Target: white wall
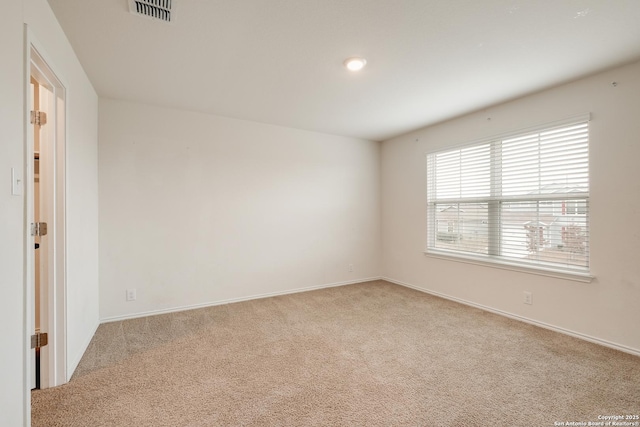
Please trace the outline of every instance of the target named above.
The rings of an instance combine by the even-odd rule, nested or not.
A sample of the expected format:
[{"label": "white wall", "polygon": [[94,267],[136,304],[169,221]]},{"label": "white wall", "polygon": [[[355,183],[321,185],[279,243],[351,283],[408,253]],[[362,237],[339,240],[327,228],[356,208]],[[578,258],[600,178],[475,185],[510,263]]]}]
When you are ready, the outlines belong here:
[{"label": "white wall", "polygon": [[2,330],[0,359],[0,424],[8,426],[27,426],[30,419],[30,394],[27,377],[27,336],[25,312],[24,254],[25,250],[26,223],[24,219],[25,196],[11,196],[11,167],[21,176],[25,171],[25,137],[24,92],[25,88],[24,39],[24,22],[44,47],[44,54],[67,85],[69,123],[67,139],[68,267],[68,335],[68,371],[70,375],[84,350],[84,343],[88,343],[98,322],[97,215],[97,97],[48,5],[45,0],[4,0],[0,17],[0,56],[2,63],[0,70],[0,243],[0,323]]},{"label": "white wall", "polygon": [[[424,129],[384,142],[382,148],[382,171],[383,275],[396,281],[578,333],[617,345],[630,351],[640,352],[640,311],[637,306],[640,299],[640,175],[640,63],[635,63]],[[591,243],[591,269],[596,278],[592,283],[583,283],[427,257],[423,253],[426,246],[426,152],[508,131],[565,118],[585,112],[592,112],[590,127]],[[533,305],[523,305],[522,300],[524,290],[533,292]],[[612,88],[611,81],[620,83]]]},{"label": "white wall", "polygon": [[23,121],[23,95],[24,87],[22,42],[23,26],[22,0],[5,0],[0,15],[0,57],[2,61],[0,68],[0,287],[0,329],[2,337],[0,341],[0,416],[2,425],[13,426],[23,426],[26,419],[28,409],[27,402],[28,393],[24,373],[26,338],[24,321],[23,260],[24,247],[23,228],[24,199],[20,196],[11,196],[11,168],[15,168],[20,175],[24,172]]},{"label": "white wall", "polygon": [[44,57],[66,87],[67,111],[66,171],[67,283],[67,310],[66,314],[67,328],[67,372],[69,376],[74,372],[99,323],[98,256],[98,202],[97,145],[98,97],[46,0],[24,0],[25,21],[42,48]]},{"label": "white wall", "polygon": [[[380,230],[379,143],[201,114],[100,98],[99,147],[100,215],[100,313],[102,320],[283,292],[379,277],[380,271]],[[125,302],[127,288],[137,288],[137,302]],[[353,264],[354,272],[348,272],[348,264]]]}]

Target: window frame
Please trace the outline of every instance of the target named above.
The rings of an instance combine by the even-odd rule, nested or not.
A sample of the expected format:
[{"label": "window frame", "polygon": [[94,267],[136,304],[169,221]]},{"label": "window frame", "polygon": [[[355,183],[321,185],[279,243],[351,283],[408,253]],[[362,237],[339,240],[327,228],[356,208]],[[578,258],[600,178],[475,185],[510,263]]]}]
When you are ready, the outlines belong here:
[{"label": "window frame", "polygon": [[[542,275],[585,282],[593,281],[590,258],[590,238],[586,250],[586,266],[573,268],[554,263],[518,261],[514,258],[506,258],[500,254],[501,204],[507,202],[535,202],[538,207],[559,200],[580,201],[575,204],[585,202],[585,221],[588,235],[591,235],[590,211],[589,207],[590,195],[589,191],[572,195],[562,194],[559,198],[549,195],[537,194],[530,197],[515,197],[511,198],[497,197],[494,193],[494,181],[496,173],[501,174],[501,165],[496,163],[496,158],[502,158],[493,151],[501,148],[500,142],[530,133],[541,133],[560,127],[576,125],[586,122],[588,126],[592,116],[588,113],[564,119],[499,134],[490,137],[427,152],[426,161],[427,229],[425,255],[430,257]],[[484,197],[473,197],[450,199],[451,205],[466,203],[487,203],[488,235],[488,243],[487,254],[461,251],[435,247],[438,230],[438,219],[433,211],[441,200],[429,199],[430,192],[434,192],[436,188],[429,175],[433,172],[429,165],[430,157],[438,154],[475,147],[479,147],[484,144],[489,144],[490,156],[491,195]],[[590,167],[589,147],[591,142],[589,138],[587,145],[587,183],[590,182]],[[590,139],[590,128],[588,134]]]}]

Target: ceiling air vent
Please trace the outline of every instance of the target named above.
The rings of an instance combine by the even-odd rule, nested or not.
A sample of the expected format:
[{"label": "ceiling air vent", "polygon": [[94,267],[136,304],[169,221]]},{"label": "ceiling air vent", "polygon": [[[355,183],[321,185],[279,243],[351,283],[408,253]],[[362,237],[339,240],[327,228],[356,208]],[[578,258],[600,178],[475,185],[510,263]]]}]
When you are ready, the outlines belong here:
[{"label": "ceiling air vent", "polygon": [[171,23],[175,21],[174,10],[173,12],[172,7],[176,0],[129,0],[129,9],[132,14],[146,17],[155,20],[159,20],[164,22]]}]

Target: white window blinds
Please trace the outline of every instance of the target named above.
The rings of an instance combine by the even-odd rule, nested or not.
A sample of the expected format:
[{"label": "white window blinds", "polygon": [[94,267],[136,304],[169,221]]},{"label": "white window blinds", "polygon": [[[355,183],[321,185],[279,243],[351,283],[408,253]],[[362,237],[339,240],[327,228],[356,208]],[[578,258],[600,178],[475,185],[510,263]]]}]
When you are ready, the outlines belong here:
[{"label": "white window blinds", "polygon": [[589,233],[588,212],[589,190],[588,151],[589,134],[588,116],[578,119],[497,138],[454,149],[427,154],[428,212],[428,240],[427,251],[475,257],[502,262],[545,268],[589,272]]}]

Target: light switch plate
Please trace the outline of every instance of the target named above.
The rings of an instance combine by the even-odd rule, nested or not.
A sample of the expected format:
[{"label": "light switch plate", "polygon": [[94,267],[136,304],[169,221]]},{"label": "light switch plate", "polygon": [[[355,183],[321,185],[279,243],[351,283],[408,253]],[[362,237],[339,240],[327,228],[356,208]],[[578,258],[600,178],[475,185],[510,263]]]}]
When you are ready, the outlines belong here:
[{"label": "light switch plate", "polygon": [[23,181],[21,176],[16,172],[15,168],[11,168],[11,174],[12,190],[11,194],[17,196],[21,196],[23,193]]}]

